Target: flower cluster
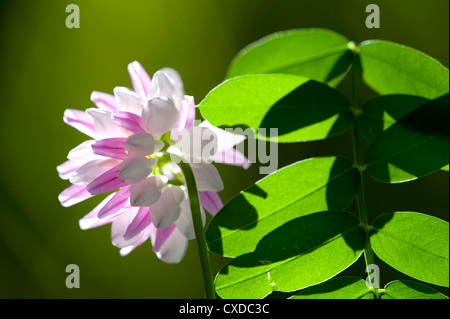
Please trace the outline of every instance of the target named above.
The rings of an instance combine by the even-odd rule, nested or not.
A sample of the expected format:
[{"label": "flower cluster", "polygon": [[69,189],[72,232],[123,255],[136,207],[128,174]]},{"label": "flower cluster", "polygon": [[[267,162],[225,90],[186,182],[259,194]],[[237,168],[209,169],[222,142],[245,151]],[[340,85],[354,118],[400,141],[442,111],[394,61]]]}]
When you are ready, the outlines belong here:
[{"label": "flower cluster", "polygon": [[[182,81],[178,73],[169,67],[157,71],[151,78],[137,61],[127,65],[134,90],[123,87],[115,87],[114,95],[98,92],[92,92],[91,100],[97,107],[84,111],[67,109],[64,114],[64,121],[91,138],[70,151],[67,161],[57,167],[61,179],[68,179],[72,184],[59,195],[60,204],[67,207],[99,194],[109,193],[106,198],[79,222],[81,229],[87,229],[111,223],[111,240],[124,257],[147,239],[151,240],[153,250],[162,261],[169,263],[179,262],[184,256],[189,240],[195,237],[192,219],[184,177],[179,167],[169,154],[176,154],[191,163],[202,207],[202,216],[205,221],[204,210],[214,215],[224,206],[218,194],[224,187],[220,176],[212,161],[241,166],[246,168],[250,165],[247,159],[233,147],[245,138],[212,126],[206,120],[196,126],[194,98],[185,94]],[[209,136],[210,152],[204,155],[205,143],[199,141],[200,147],[191,147],[198,142],[194,131],[199,131],[201,136]]]}]

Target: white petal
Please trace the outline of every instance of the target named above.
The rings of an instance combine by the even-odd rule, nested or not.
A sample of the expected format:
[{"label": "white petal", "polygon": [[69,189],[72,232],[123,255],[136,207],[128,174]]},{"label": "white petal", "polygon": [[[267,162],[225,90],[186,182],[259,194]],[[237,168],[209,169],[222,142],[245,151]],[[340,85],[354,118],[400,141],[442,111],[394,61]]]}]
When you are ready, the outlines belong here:
[{"label": "white petal", "polygon": [[177,99],[181,102],[184,96],[184,86],[181,77],[177,71],[172,68],[171,68],[165,67],[167,68],[162,68],[160,71],[165,73],[170,80],[173,85],[175,89],[175,94]]},{"label": "white petal", "polygon": [[213,164],[207,163],[202,163],[200,164],[190,164],[196,181],[197,187],[199,191],[216,191],[216,192],[224,190],[224,185],[219,173],[217,169]]},{"label": "white petal", "polygon": [[93,120],[96,132],[101,136],[108,138],[115,137],[125,137],[131,134],[124,129],[119,126],[113,119],[111,112],[102,110],[95,108],[91,108],[86,110],[86,112]]},{"label": "white petal", "polygon": [[217,152],[227,150],[231,148],[240,143],[246,139],[246,136],[244,135],[235,134],[230,131],[219,128],[214,126],[207,121],[204,121],[198,126],[208,128],[214,132],[214,133],[217,137]]},{"label": "white petal", "polygon": [[[195,233],[191,211],[190,207],[190,203],[186,195],[185,201],[184,199],[180,206],[181,210],[180,216],[175,223],[178,230],[188,239],[195,239]],[[201,213],[203,225],[205,225],[206,220],[206,216],[203,207],[200,206]]]},{"label": "white petal", "polygon": [[128,151],[128,155],[132,157],[152,155],[154,152],[158,152],[164,145],[164,142],[159,140],[155,140],[152,135],[144,132],[139,132],[141,133],[136,133],[130,136],[124,144],[124,148]]},{"label": "white petal", "polygon": [[114,93],[116,100],[116,104],[119,111],[124,111],[140,115],[142,111],[142,106],[143,102],[139,95],[133,91],[127,88],[123,87],[114,87]]},{"label": "white petal", "polygon": [[139,241],[142,234],[142,232],[131,238],[127,240],[125,240],[124,236],[128,227],[138,212],[139,208],[137,207],[132,207],[128,211],[121,214],[115,217],[112,223],[111,230],[111,240],[113,245],[119,248],[123,248],[134,244]]},{"label": "white petal", "polygon": [[163,261],[167,263],[179,263],[183,258],[186,252],[188,244],[188,240],[176,227],[167,239],[156,253],[157,257]]},{"label": "white petal", "polygon": [[150,99],[158,97],[164,97],[173,99],[177,102],[177,89],[174,84],[166,73],[161,71],[156,71],[152,79],[152,84],[150,89],[148,93],[148,98]]},{"label": "white petal", "polygon": [[149,206],[156,202],[160,198],[161,194],[161,189],[166,185],[168,180],[167,177],[159,175],[158,176],[152,175],[137,183],[131,185],[130,190],[131,198],[130,196],[131,206],[137,206],[142,207]]},{"label": "white petal", "polygon": [[174,186],[164,188],[161,192],[161,196],[157,202],[150,206],[150,210],[152,222],[156,228],[161,229],[165,228],[169,226],[177,220],[181,212],[180,205],[184,198],[185,193],[180,187]]},{"label": "white petal", "polygon": [[103,160],[97,159],[88,162],[79,168],[70,178],[70,182],[74,184],[84,184],[86,185],[90,183],[95,179],[115,166],[118,165],[118,161],[113,159],[109,159]]},{"label": "white petal", "polygon": [[177,121],[179,116],[179,112],[175,107],[172,100],[165,97],[158,97],[148,101],[144,107],[141,118],[141,125],[146,131],[154,136],[159,136],[168,131],[175,125]]},{"label": "white petal", "polygon": [[147,177],[151,173],[157,162],[157,160],[153,158],[149,159],[145,157],[133,157],[127,159],[123,161],[118,165],[120,170],[117,176],[123,178],[127,184],[131,184],[136,183],[142,180]]},{"label": "white petal", "polygon": [[210,157],[217,152],[217,138],[214,132],[207,127],[191,126],[180,131],[174,130],[171,133],[171,139],[176,142],[175,146],[180,149],[186,159],[187,158],[192,163],[209,162]]}]

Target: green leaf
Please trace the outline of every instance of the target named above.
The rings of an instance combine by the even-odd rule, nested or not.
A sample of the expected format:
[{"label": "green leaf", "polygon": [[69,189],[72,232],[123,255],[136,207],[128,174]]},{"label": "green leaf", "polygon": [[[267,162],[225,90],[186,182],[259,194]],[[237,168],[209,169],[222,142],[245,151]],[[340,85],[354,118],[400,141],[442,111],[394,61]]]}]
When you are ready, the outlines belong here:
[{"label": "green leaf", "polygon": [[262,298],[274,291],[290,292],[310,286],[326,280],[334,276],[356,261],[361,254],[365,243],[365,235],[359,221],[352,213],[340,211],[327,211],[312,214],[289,221],[262,238],[254,252],[237,257],[223,267],[217,276],[215,282],[216,292],[223,298]]},{"label": "green leaf", "polygon": [[377,254],[379,258],[396,269],[416,279],[438,285],[448,287],[449,283],[449,226],[448,222],[435,217],[424,214],[411,212],[398,212],[381,215],[374,222],[370,235],[370,239],[373,251]]},{"label": "green leaf", "polygon": [[431,99],[441,96],[449,92],[449,71],[440,62],[429,56],[412,48],[402,45],[385,41],[372,41],[364,42],[360,44],[359,51],[364,81],[373,89],[381,95],[394,94],[402,94],[415,95]]},{"label": "green leaf", "polygon": [[320,82],[326,82],[333,85],[337,85],[342,79],[349,67],[351,62],[351,52],[348,47],[348,40],[341,35],[335,32],[323,29],[300,29],[298,30],[292,30],[271,34],[245,47],[235,58],[230,66],[227,76],[228,78],[248,74],[275,73],[284,73],[304,76]]},{"label": "green leaf", "polygon": [[369,175],[380,181],[394,183],[416,179],[440,169],[449,163],[449,96],[447,94],[423,105],[402,118],[377,137],[367,150],[365,157],[366,170]]},{"label": "green leaf", "polygon": [[309,288],[289,298],[290,299],[374,299],[375,297],[371,290],[366,286],[366,282],[362,279],[357,277],[340,277],[331,279],[325,282]]},{"label": "green leaf", "polygon": [[[281,142],[292,142],[318,140],[343,132],[350,126],[353,120],[353,115],[350,108],[350,102],[338,91],[324,84],[302,77],[285,74],[263,74],[259,75],[246,75],[227,80],[211,91],[199,105],[202,116],[215,126],[229,127],[242,126],[250,128],[254,131],[249,133],[259,138]],[[278,132],[271,132],[271,128],[276,128]],[[259,132],[258,129],[265,129]]]},{"label": "green leaf", "polygon": [[230,257],[234,257],[254,251],[257,244],[263,236],[290,220],[305,215],[325,210],[343,210],[350,204],[356,194],[359,181],[359,173],[350,160],[333,157],[323,157],[304,160],[283,168],[259,181],[251,187],[243,191],[227,203],[223,208],[211,221],[206,232],[206,237],[209,249],[218,254]]},{"label": "green leaf", "polygon": [[400,119],[431,100],[420,97],[408,95],[385,95],[376,97],[365,103],[362,107],[362,112],[358,117],[356,125],[360,133],[371,142],[383,132],[385,131]]},{"label": "green leaf", "polygon": [[385,290],[381,295],[381,299],[448,299],[448,297],[432,288],[417,282],[410,281],[406,280],[398,280],[389,283],[386,285]]}]

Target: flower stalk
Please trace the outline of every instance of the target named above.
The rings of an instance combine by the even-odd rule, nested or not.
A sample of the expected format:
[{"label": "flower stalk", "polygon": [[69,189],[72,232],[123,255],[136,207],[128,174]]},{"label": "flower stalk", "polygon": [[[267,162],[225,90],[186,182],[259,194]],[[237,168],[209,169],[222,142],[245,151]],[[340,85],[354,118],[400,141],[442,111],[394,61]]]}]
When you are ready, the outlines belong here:
[{"label": "flower stalk", "polygon": [[172,157],[177,157],[179,166],[184,176],[187,189],[194,228],[197,245],[202,271],[205,295],[206,299],[215,299],[215,289],[206,240],[204,231],[200,206],[200,202],[196,183],[192,169],[190,165],[179,157],[175,155],[171,154]]}]

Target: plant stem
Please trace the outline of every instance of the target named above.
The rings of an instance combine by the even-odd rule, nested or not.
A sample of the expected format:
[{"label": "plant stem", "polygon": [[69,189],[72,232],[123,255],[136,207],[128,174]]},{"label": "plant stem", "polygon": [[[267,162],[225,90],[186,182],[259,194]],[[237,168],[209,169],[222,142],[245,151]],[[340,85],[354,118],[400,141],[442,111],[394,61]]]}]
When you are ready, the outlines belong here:
[{"label": "plant stem", "polygon": [[[364,165],[361,157],[359,145],[359,135],[355,124],[360,113],[360,111],[357,107],[356,90],[356,86],[355,53],[353,53],[353,60],[351,68],[352,106],[354,113],[354,120],[352,126],[352,137],[353,153],[355,165],[358,168],[360,177],[357,195],[356,197],[359,217],[361,225],[365,229],[366,238],[364,252],[366,267],[370,265],[374,265],[375,263],[373,252],[370,242],[369,231],[370,226],[368,221],[367,210],[364,191],[364,182],[363,177]],[[379,298],[380,294],[378,287],[374,287],[373,290],[377,299]]]},{"label": "plant stem", "polygon": [[188,193],[195,234],[202,271],[205,294],[206,299],[215,299],[215,290],[211,267],[209,258],[207,245],[204,231],[200,206],[200,202],[195,179],[190,165],[178,157],[179,161],[178,163],[184,175]]}]

